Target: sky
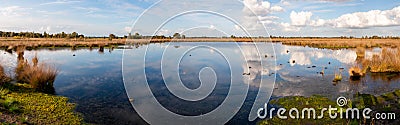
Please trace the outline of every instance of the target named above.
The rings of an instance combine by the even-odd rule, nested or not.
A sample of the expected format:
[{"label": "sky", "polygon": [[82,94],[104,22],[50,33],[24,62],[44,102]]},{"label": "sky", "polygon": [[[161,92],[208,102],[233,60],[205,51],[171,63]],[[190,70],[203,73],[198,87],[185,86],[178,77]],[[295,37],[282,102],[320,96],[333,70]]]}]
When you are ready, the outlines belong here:
[{"label": "sky", "polygon": [[20,0],[16,1],[8,0],[0,0],[0,31],[8,31],[21,32],[26,31],[55,33],[62,32],[76,32],[84,34],[87,36],[107,36],[111,33],[121,36],[137,32],[144,35],[163,35],[168,36],[172,35],[176,32],[190,36],[228,36],[232,35],[243,36],[318,36],[328,37],[337,36],[356,36],[356,37],[377,35],[382,36],[400,36],[400,0],[217,0],[106,0],[58,0],[54,1],[44,0]]}]

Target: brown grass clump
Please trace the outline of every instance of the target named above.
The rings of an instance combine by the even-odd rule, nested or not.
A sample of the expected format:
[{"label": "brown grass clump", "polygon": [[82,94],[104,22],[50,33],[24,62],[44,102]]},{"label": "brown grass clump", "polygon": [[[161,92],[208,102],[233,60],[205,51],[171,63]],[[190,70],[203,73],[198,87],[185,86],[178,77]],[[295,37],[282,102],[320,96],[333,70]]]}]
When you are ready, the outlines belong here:
[{"label": "brown grass clump", "polygon": [[400,48],[394,49],[383,48],[381,54],[379,55],[373,55],[372,59],[365,59],[362,64],[363,64],[363,67],[368,68],[369,68],[371,72],[377,72],[375,73],[382,72],[400,72]]},{"label": "brown grass clump", "polygon": [[4,69],[0,64],[0,85],[6,83],[10,82],[11,81],[10,77],[8,77],[4,71]]},{"label": "brown grass clump", "polygon": [[358,66],[354,66],[350,68],[349,71],[350,79],[353,80],[359,80],[363,75],[364,77],[365,72]]},{"label": "brown grass clump", "polygon": [[55,80],[58,73],[58,70],[52,66],[43,63],[39,64],[38,65],[38,60],[36,56],[32,59],[33,64],[31,64],[26,60],[20,60],[17,67],[16,72],[16,77],[19,82],[26,83],[30,83],[31,87],[36,89],[40,91],[48,92],[52,92],[54,88],[53,89],[53,84]]}]

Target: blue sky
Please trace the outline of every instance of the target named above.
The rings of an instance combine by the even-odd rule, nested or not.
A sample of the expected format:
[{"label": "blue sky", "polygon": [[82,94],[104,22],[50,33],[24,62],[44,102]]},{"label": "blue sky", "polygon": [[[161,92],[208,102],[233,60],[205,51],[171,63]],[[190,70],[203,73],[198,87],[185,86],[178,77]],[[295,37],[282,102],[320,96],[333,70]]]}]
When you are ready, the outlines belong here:
[{"label": "blue sky", "polygon": [[[45,32],[55,33],[63,31],[68,32],[77,32],[92,36],[107,36],[110,32],[121,36],[125,35],[129,32],[138,32],[142,34],[149,35],[156,34],[169,36],[176,32],[187,34],[187,36],[218,36],[245,35],[243,28],[255,36],[267,36],[271,35],[278,36],[335,36],[350,35],[354,36],[377,35],[385,35],[400,36],[400,0],[267,0],[195,0],[191,1],[185,0],[164,0],[160,2],[156,0],[61,0],[54,1],[42,0],[31,1],[25,0],[18,1],[4,0],[0,0],[0,30],[5,31],[13,31],[17,32],[26,31]],[[209,13],[196,13],[186,14],[172,19],[163,26],[159,25],[182,11],[192,10],[205,10],[222,14],[232,19],[237,23],[231,21]],[[132,26],[135,20],[139,20],[133,28]],[[267,28],[264,29],[256,24],[261,24]],[[139,18],[146,9],[148,9],[144,15]]]}]

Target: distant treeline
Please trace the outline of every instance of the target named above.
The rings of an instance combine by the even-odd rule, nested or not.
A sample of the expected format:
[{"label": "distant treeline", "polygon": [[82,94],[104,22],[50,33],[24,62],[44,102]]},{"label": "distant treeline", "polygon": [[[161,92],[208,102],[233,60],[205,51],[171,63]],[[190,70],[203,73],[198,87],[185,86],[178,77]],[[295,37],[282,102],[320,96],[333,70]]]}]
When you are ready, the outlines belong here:
[{"label": "distant treeline", "polygon": [[[109,34],[109,36],[96,37],[90,36],[85,36],[76,32],[68,33],[63,32],[59,33],[51,34],[44,32],[45,33],[25,32],[18,32],[20,33],[12,32],[8,32],[0,31],[0,37],[4,37],[23,38],[58,38],[75,39],[94,38],[115,39],[121,39],[125,38],[134,39],[147,39],[151,38],[156,39],[185,39],[186,37],[185,35],[177,33],[174,33],[173,36],[156,35],[154,36],[145,36],[141,35],[138,33],[133,34],[133,36],[130,32],[129,34],[122,37],[119,37],[113,34]],[[286,39],[295,38],[315,39],[322,38],[329,38],[346,39],[350,39],[361,38],[359,37],[350,36],[330,37],[292,37],[278,36],[274,36],[270,35],[269,37],[265,36],[252,37],[242,36],[237,36],[231,35],[230,37],[226,36],[218,37],[209,37],[205,36],[199,37],[189,37],[192,38],[279,38],[283,39],[288,38]],[[400,39],[400,37],[398,36],[379,36],[373,35],[375,36],[362,36],[361,39]]]},{"label": "distant treeline", "polygon": [[78,34],[77,32],[67,33],[62,32],[62,33],[51,34],[44,32],[44,33],[26,32],[18,32],[20,33],[14,32],[6,32],[0,31],[1,38],[2,37],[6,37],[23,38],[82,38],[86,37],[82,34]]},{"label": "distant treeline", "polygon": [[121,37],[119,37],[113,34],[111,34],[108,36],[98,37],[86,36],[82,34],[76,33],[78,32],[66,33],[64,32],[52,34],[46,32],[42,33],[28,32],[8,32],[0,31],[0,37],[5,37],[20,38],[58,38],[75,39],[93,38],[102,38],[106,39],[106,38],[110,39],[127,38],[127,36]]}]

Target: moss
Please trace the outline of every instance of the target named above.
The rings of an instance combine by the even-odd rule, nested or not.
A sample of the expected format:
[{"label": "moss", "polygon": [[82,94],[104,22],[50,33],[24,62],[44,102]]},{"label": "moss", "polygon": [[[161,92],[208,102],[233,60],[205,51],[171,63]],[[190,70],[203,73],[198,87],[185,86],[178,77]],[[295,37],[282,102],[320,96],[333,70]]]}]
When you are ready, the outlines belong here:
[{"label": "moss", "polygon": [[[293,96],[280,98],[276,100],[271,100],[270,103],[271,104],[280,106],[288,110],[294,107],[295,107],[300,110],[300,109],[309,108],[314,108],[316,111],[316,116],[320,116],[320,115],[322,108],[329,107],[329,104],[330,106],[338,108],[336,102],[329,99],[325,97],[324,97],[316,95],[309,97],[297,96]],[[262,120],[262,121],[258,123],[262,125],[267,124],[339,124],[337,125],[345,124],[348,122],[347,121],[343,119],[330,119],[329,116],[328,111],[324,112],[324,117],[321,119],[291,119],[292,118],[284,119],[280,119],[276,116],[271,119],[266,120]],[[288,111],[286,111],[286,116],[288,116]]]},{"label": "moss", "polygon": [[[347,105],[341,108],[357,108],[361,110],[365,108],[371,108],[375,112],[394,112],[398,113],[400,109],[400,90],[395,90],[395,91],[388,93],[383,94],[379,96],[375,96],[370,94],[362,94],[358,93],[353,95],[353,100],[348,99]],[[287,97],[284,97],[273,100],[270,101],[270,104],[279,106],[284,108],[288,110],[294,107],[298,109],[310,108],[314,108],[318,117],[322,108],[323,107],[329,107],[330,104],[333,107],[338,108],[336,102],[329,99],[325,97],[319,96],[304,97],[302,96],[291,96]],[[367,120],[347,119],[330,119],[327,112],[323,112],[326,113],[323,118],[314,120],[315,119],[280,119],[276,116],[271,119],[262,120],[258,124],[264,125],[269,124],[341,124],[371,124],[376,121]],[[387,123],[395,122],[397,121],[392,121],[388,120]],[[288,116],[287,110],[285,116]]]},{"label": "moss", "polygon": [[[18,104],[16,109],[20,110],[16,117],[22,120],[21,122],[36,124],[84,124],[82,116],[74,111],[76,105],[68,102],[68,98],[64,97],[41,93],[36,91],[32,89],[16,86],[10,88],[11,92],[3,96],[5,99],[12,100],[12,103]],[[17,88],[22,88],[18,91],[11,91]],[[8,85],[9,87],[13,85]]]}]

